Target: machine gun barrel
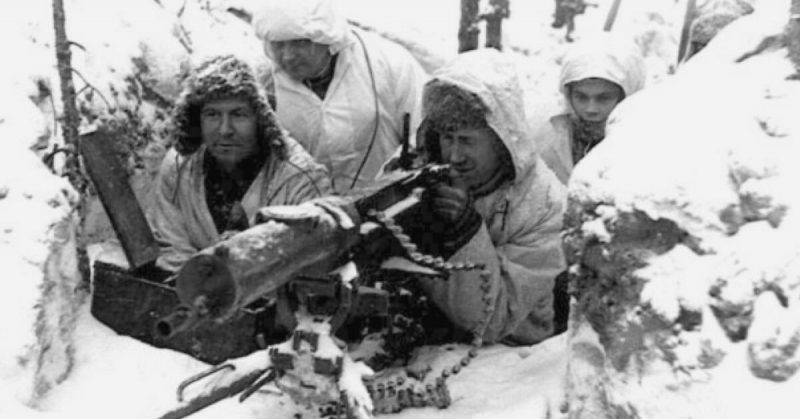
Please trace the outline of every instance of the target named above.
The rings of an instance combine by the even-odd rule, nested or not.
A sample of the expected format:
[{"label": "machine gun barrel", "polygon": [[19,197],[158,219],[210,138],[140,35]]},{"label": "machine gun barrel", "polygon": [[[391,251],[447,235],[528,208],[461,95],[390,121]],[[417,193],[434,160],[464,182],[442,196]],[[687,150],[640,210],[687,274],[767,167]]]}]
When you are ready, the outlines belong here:
[{"label": "machine gun barrel", "polygon": [[[203,250],[188,260],[176,275],[176,290],[180,301],[194,312],[202,311],[202,317],[218,321],[223,321],[254,301],[280,287],[300,272],[326,272],[334,267],[333,263],[353,244],[357,235],[356,223],[341,209],[339,214],[332,215],[328,208],[310,204],[290,207],[268,207],[260,214],[266,221],[237,234],[215,245]],[[341,227],[342,223],[351,223],[350,229]]]},{"label": "machine gun barrel", "polygon": [[197,311],[183,305],[176,308],[173,312],[168,315],[157,320],[154,326],[154,335],[164,339],[168,339],[184,331],[193,329],[205,320],[202,316],[198,315]]}]

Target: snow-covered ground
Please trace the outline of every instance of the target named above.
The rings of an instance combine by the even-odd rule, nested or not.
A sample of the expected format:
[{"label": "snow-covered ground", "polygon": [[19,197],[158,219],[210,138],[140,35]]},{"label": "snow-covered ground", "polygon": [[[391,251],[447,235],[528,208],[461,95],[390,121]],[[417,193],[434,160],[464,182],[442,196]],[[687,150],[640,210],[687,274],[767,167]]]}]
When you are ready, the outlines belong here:
[{"label": "snow-covered ground", "polygon": [[[60,135],[53,118],[53,106],[60,109],[58,102],[39,101],[42,80],[57,92],[49,1],[4,4],[0,25],[0,52],[9,61],[0,68],[0,136],[3,140],[0,164],[0,212],[4,229],[1,239],[5,282],[0,304],[0,326],[7,345],[0,344],[0,418],[153,418],[175,406],[175,391],[178,383],[208,366],[183,354],[155,348],[115,333],[90,316],[88,305],[77,305],[73,329],[57,329],[67,334],[69,362],[51,367],[64,367],[64,375],[37,389],[44,397],[31,399],[30,363],[52,356],[56,347],[35,347],[34,321],[23,315],[46,315],[47,311],[36,311],[32,306],[44,304],[33,295],[48,284],[27,279],[48,263],[44,258],[46,245],[36,240],[51,233],[42,230],[71,215],[60,213],[74,197],[62,179],[52,176],[28,149]],[[258,0],[199,2],[190,0],[179,21],[162,12],[164,8],[176,15],[186,1],[67,0],[67,31],[85,50],[73,48],[74,66],[101,92],[86,102],[101,114],[112,108],[133,110],[144,116],[157,113],[134,91],[144,83],[124,79],[136,62],[148,62],[151,67],[136,74],[153,76],[156,93],[174,97],[177,75],[188,54],[193,59],[219,52],[235,52],[262,69],[266,64],[247,24],[221,12],[210,18],[198,4],[251,6]],[[557,415],[566,363],[566,343],[564,334],[533,347],[509,348],[501,345],[483,348],[472,364],[450,380],[453,403],[449,410],[407,409],[395,418],[542,418]],[[351,20],[401,42],[433,68],[456,54],[459,0],[341,0]],[[522,79],[529,101],[556,94],[555,84],[564,31],[551,29],[552,0],[511,0],[511,18],[504,23],[505,45],[519,54]],[[665,74],[676,51],[676,18],[682,11],[682,0],[637,0],[624,2],[614,30],[636,35],[649,53],[653,80]],[[286,397],[264,391],[241,404],[231,399],[193,416],[200,418],[239,418],[290,417],[294,407]],[[611,0],[598,0],[598,7],[577,18],[577,38],[601,29]],[[462,355],[466,348],[443,347],[433,362],[447,364]],[[151,121],[156,132],[159,124],[157,117]]]},{"label": "snow-covered ground", "polygon": [[[209,367],[188,356],[168,350],[156,349],[129,338],[120,337],[91,317],[88,311],[83,313],[77,332],[77,338],[81,343],[76,354],[77,365],[71,377],[57,389],[39,408],[43,413],[26,410],[13,403],[0,405],[0,412],[7,412],[7,406],[29,416],[2,415],[11,418],[101,418],[112,417],[123,419],[155,418],[177,406],[175,390],[180,382]],[[565,368],[565,334],[529,348],[508,348],[501,346],[485,348],[469,367],[449,380],[453,405],[444,411],[434,408],[408,409],[393,417],[400,419],[423,418],[529,418],[544,417],[554,400],[560,400],[561,383]],[[234,397],[195,414],[192,418],[237,418],[242,419],[291,418],[296,409],[288,397],[279,394],[276,388],[268,386],[241,405]],[[462,357],[468,348],[462,347],[443,347],[434,364],[452,364]],[[193,395],[190,387],[186,396]]]}]

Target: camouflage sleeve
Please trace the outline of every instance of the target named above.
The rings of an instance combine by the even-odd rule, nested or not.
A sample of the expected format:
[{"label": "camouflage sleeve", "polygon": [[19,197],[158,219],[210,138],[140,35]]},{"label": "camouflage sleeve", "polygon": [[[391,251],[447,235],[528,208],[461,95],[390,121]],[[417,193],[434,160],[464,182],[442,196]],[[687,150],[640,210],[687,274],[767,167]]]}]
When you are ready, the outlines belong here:
[{"label": "camouflage sleeve", "polygon": [[173,152],[166,154],[156,181],[154,192],[155,196],[154,203],[154,209],[151,222],[154,234],[160,249],[160,255],[156,263],[158,267],[171,271],[176,271],[192,255],[199,250],[191,245],[187,228],[177,202],[178,169],[177,154]]}]

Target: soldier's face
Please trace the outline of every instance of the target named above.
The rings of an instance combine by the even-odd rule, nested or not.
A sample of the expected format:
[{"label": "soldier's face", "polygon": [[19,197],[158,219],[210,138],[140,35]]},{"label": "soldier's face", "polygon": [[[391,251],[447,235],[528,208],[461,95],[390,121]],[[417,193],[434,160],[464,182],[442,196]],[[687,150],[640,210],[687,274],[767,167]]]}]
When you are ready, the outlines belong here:
[{"label": "soldier's face", "polygon": [[500,158],[503,145],[501,141],[490,128],[483,128],[477,129],[469,128],[440,133],[439,142],[443,163],[451,164],[450,177],[453,185],[467,189],[477,187],[488,181],[498,168],[501,163]]},{"label": "soldier's face", "polygon": [[306,39],[296,39],[298,40],[278,41],[265,41],[264,46],[268,53],[275,61],[280,68],[286,72],[289,76],[298,81],[302,81],[320,76],[330,63],[332,58],[327,45],[316,43]]},{"label": "soldier's face", "polygon": [[569,93],[570,103],[576,115],[585,121],[599,123],[604,123],[612,111],[623,98],[623,90],[616,84],[605,79],[593,78],[578,81],[570,84]]},{"label": "soldier's face", "polygon": [[203,141],[212,156],[225,168],[230,170],[245,159],[259,152],[257,129],[257,116],[255,110],[246,99],[233,98],[211,101],[205,104],[201,111],[201,129]]}]

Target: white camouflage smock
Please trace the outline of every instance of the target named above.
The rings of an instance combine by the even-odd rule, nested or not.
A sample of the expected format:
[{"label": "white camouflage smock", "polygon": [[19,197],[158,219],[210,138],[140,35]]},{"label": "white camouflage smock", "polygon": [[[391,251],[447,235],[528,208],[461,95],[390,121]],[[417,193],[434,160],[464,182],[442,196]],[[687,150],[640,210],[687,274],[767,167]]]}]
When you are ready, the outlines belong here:
[{"label": "white camouflage smock", "polygon": [[[484,321],[489,320],[480,331],[484,343],[502,341],[515,344],[533,344],[550,336],[553,331],[553,289],[555,276],[566,268],[559,233],[562,226],[562,214],[565,203],[565,189],[552,172],[539,158],[526,123],[522,97],[514,65],[507,57],[493,49],[484,49],[461,54],[456,60],[434,74],[433,78],[455,85],[480,97],[489,109],[487,123],[500,137],[512,156],[515,175],[513,181],[505,183],[489,195],[477,198],[474,205],[484,222],[476,235],[450,258],[451,262],[461,261],[486,264],[489,288],[485,294],[481,289],[482,281],[478,271],[454,272],[447,281],[427,280],[423,285],[436,305],[457,325],[466,330],[473,330]],[[485,312],[484,295],[488,298],[490,312]]]},{"label": "white camouflage smock", "polygon": [[355,184],[356,188],[367,186],[374,180],[382,165],[398,148],[401,143],[404,113],[410,113],[412,140],[418,124],[422,87],[427,77],[421,67],[406,50],[398,45],[350,27],[329,1],[319,0],[298,0],[294,1],[267,1],[264,6],[254,17],[254,27],[259,38],[274,41],[297,39],[306,39],[329,46],[331,53],[338,54],[334,74],[324,98],[320,98],[304,84],[293,79],[276,65],[273,70],[277,117],[282,127],[301,143],[317,161],[328,167],[335,191],[343,194],[350,191],[353,180],[367,154],[367,158]]},{"label": "white camouflage smock", "polygon": [[563,98],[557,105],[547,104],[540,106],[532,117],[530,123],[534,131],[534,139],[540,151],[542,158],[563,184],[567,184],[574,166],[572,154],[572,127],[569,119],[575,114],[570,105],[567,84],[590,78],[605,79],[618,85],[623,89],[626,98],[645,87],[646,68],[638,46],[631,41],[607,34],[599,34],[595,37],[577,43],[565,54],[562,64],[558,88]]},{"label": "white camouflage smock", "polygon": [[[174,272],[190,257],[200,250],[219,242],[220,236],[206,202],[203,162],[206,148],[202,146],[197,151],[187,156],[180,156],[173,148],[166,154],[156,181],[155,192],[155,208],[152,221],[155,236],[161,248],[158,266]],[[325,169],[314,162],[298,143],[287,136],[283,136],[285,145],[281,153],[273,149],[263,167],[242,198],[241,204],[251,225],[257,211],[264,206],[275,205],[294,205],[328,194],[330,190],[330,183]]]}]

